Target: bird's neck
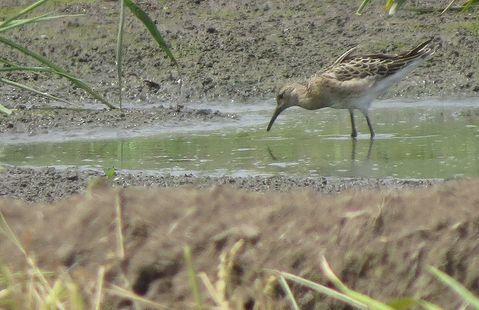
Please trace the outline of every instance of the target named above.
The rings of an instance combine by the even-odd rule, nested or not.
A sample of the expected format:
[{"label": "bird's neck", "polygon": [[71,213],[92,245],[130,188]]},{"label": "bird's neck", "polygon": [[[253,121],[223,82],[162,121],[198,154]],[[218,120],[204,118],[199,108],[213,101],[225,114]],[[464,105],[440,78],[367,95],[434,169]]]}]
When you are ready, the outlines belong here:
[{"label": "bird's neck", "polygon": [[324,104],[324,98],[321,97],[319,93],[312,91],[307,86],[301,85],[297,87],[298,102],[298,106],[299,106],[305,109],[312,110],[319,109],[327,106]]}]

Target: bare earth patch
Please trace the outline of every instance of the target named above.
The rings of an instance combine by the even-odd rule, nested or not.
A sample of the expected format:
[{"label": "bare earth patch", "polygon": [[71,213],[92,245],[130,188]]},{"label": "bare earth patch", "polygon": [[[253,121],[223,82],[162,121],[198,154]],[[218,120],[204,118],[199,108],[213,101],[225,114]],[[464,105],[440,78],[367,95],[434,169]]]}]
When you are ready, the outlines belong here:
[{"label": "bare earth patch", "polygon": [[[192,185],[198,188],[206,188],[216,185],[229,185],[239,189],[258,192],[273,191],[309,190],[324,193],[334,193],[354,189],[399,189],[423,187],[427,187],[444,181],[440,179],[359,178],[319,177],[267,176],[234,177],[230,176],[214,177],[200,177],[189,174],[178,176],[155,174],[139,171],[134,172],[121,172],[112,179],[112,183],[122,187],[135,186],[158,187],[178,187],[184,185]],[[52,167],[32,168],[6,166],[0,173],[0,196],[8,197],[33,202],[53,202],[79,192],[83,192],[94,178],[102,177],[104,173],[98,170],[70,168],[64,169],[57,169]]]},{"label": "bare earth patch", "polygon": [[228,119],[232,120],[239,119],[236,114],[223,113],[217,110],[207,109],[195,109],[187,108],[181,105],[175,106],[161,107],[142,109],[102,110],[76,109],[48,108],[44,109],[21,109],[8,116],[0,113],[0,134],[11,134],[26,133],[32,135],[46,133],[52,130],[59,131],[70,131],[78,129],[95,129],[99,130],[110,129],[134,129],[162,125],[179,126],[196,122],[215,121]]},{"label": "bare earth patch", "polygon": [[[69,269],[75,280],[82,284],[85,296],[90,294],[100,266],[107,266],[106,285],[113,283],[123,285],[120,275],[124,274],[135,292],[170,308],[183,309],[193,306],[193,298],[182,255],[183,245],[191,246],[195,267],[215,280],[220,253],[230,248],[237,241],[242,239],[246,242],[234,264],[231,294],[248,307],[259,301],[258,295],[269,275],[263,272],[263,268],[276,268],[325,284],[325,279],[320,275],[319,258],[324,254],[334,270],[350,287],[382,300],[403,296],[420,297],[437,303],[450,310],[460,306],[459,299],[426,271],[428,265],[436,266],[458,280],[474,293],[478,294],[479,269],[476,257],[479,250],[478,231],[479,211],[478,180],[449,181],[429,188],[412,190],[350,191],[339,194],[324,194],[308,191],[252,193],[222,186],[199,189],[184,187],[173,189],[149,189],[139,188],[113,189],[99,186],[85,195],[77,195],[50,205],[30,205],[25,202],[1,199],[0,209],[19,238],[41,267],[47,270]],[[293,284],[293,291],[303,309],[339,307],[336,303]],[[22,267],[24,259],[8,240],[0,242],[0,257],[15,270]],[[118,198],[122,212],[125,259],[117,259],[117,245],[115,205]],[[270,296],[277,308],[286,307],[286,302],[278,291]],[[125,300],[109,298],[104,302],[116,306],[129,304]],[[202,296],[209,296],[202,285]]]}]

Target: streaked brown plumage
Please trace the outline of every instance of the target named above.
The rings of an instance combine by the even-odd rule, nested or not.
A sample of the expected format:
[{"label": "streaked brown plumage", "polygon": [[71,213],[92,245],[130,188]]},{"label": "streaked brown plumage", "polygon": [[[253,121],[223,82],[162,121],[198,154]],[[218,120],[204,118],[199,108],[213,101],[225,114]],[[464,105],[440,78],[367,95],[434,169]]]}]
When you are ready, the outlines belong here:
[{"label": "streaked brown plumage", "polygon": [[286,85],[281,88],[276,98],[277,106],[266,131],[270,130],[275,120],[281,112],[292,106],[298,106],[310,110],[314,110],[329,107],[339,109],[348,109],[350,113],[352,129],[351,135],[354,139],[357,135],[354,118],[354,109],[360,110],[366,118],[372,139],[375,134],[368,114],[368,110],[373,100],[413,70],[424,60],[435,52],[438,46],[432,38],[409,51],[395,55],[376,54],[366,55],[352,55],[355,48],[350,49],[340,56],[332,65],[311,78],[306,85],[295,83]]}]

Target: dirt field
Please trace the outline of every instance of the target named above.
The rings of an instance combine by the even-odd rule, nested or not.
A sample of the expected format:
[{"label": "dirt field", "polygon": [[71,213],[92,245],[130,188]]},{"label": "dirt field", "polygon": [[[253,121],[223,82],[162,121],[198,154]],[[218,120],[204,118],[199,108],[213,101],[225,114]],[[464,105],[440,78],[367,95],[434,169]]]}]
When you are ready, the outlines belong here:
[{"label": "dirt field", "polygon": [[[126,94],[129,102],[181,102],[247,100],[253,98],[273,98],[274,89],[288,80],[303,80],[334,61],[336,57],[353,45],[359,45],[359,52],[367,53],[382,52],[397,52],[407,49],[432,36],[439,36],[443,41],[443,48],[429,61],[414,72],[386,95],[408,97],[477,95],[479,91],[477,52],[476,48],[479,44],[477,11],[461,15],[452,10],[443,15],[437,13],[448,4],[448,0],[410,2],[393,17],[386,17],[381,1],[373,2],[361,17],[354,15],[360,2],[336,1],[279,1],[269,2],[246,0],[238,1],[183,0],[174,2],[140,1],[141,6],[154,18],[180,64],[180,71],[184,81],[182,95],[178,91],[179,72],[164,56],[141,24],[128,13],[126,29],[124,69]],[[85,16],[24,27],[10,36],[79,75],[113,101],[116,95],[115,45],[117,26],[117,3],[113,1],[86,1],[82,4],[63,4],[60,0],[38,12],[81,13]],[[68,86],[68,82],[41,75],[13,74],[9,77],[19,79],[23,82],[42,86],[51,93],[63,96],[76,102],[82,93]],[[43,106],[45,102],[25,92],[13,92],[11,87],[1,86],[2,103],[14,108],[18,106]],[[2,0],[5,14],[13,12],[16,6],[29,0]],[[0,46],[3,57],[23,60],[10,49]],[[419,13],[414,9],[436,9],[430,13]],[[83,96],[82,101],[91,101]]]},{"label": "dirt field", "polygon": [[[134,291],[171,309],[185,309],[193,307],[193,299],[182,254],[183,245],[191,246],[196,270],[205,272],[212,281],[216,280],[220,254],[242,238],[245,243],[234,263],[229,298],[241,301],[242,308],[250,309],[262,301],[259,297],[268,277],[262,268],[273,268],[290,272],[327,285],[327,280],[320,274],[319,257],[324,254],[334,270],[350,287],[382,300],[405,296],[422,298],[440,304],[446,309],[457,309],[460,305],[459,299],[429,274],[426,267],[430,265],[438,267],[457,279],[475,293],[479,293],[478,242],[479,198],[476,193],[479,184],[478,180],[450,182],[427,189],[417,190],[354,191],[327,195],[309,191],[252,193],[216,185],[204,190],[187,187],[176,189],[155,189],[129,188],[125,190],[98,188],[85,195],[75,196],[51,205],[28,205],[19,201],[0,200],[0,209],[31,255],[35,256],[39,265],[48,270],[68,268],[76,280],[83,284],[86,295],[90,294],[100,266],[107,266],[106,283],[124,285],[119,274],[125,275]],[[293,284],[293,290],[303,309],[340,308],[339,304]],[[115,202],[118,197],[123,213],[123,236],[126,256],[123,260],[116,259],[117,247],[115,228]],[[11,266],[20,267],[24,259],[9,241],[1,241],[0,248],[1,258]],[[270,297],[275,309],[285,308],[286,304],[278,287]],[[117,308],[126,302],[110,298],[104,302]],[[208,305],[214,306],[206,290],[202,285],[202,293]]]}]

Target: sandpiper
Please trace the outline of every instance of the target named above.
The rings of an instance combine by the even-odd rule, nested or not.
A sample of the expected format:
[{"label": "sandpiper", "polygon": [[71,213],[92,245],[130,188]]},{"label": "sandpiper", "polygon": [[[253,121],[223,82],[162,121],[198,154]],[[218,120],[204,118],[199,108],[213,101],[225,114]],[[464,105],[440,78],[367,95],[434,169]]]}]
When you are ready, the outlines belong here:
[{"label": "sandpiper", "polygon": [[374,54],[366,55],[353,55],[355,47],[350,49],[344,53],[329,67],[310,78],[306,85],[294,83],[283,86],[276,97],[277,106],[267,128],[268,132],[279,114],[286,109],[293,106],[298,106],[310,110],[314,110],[329,107],[337,109],[348,109],[350,114],[352,129],[351,137],[356,138],[357,134],[354,117],[354,109],[360,110],[365,117],[369,128],[371,140],[375,135],[368,112],[371,103],[374,99],[400,80],[414,69],[424,60],[433,54],[437,48],[434,39],[430,39],[411,50],[397,55]]}]

